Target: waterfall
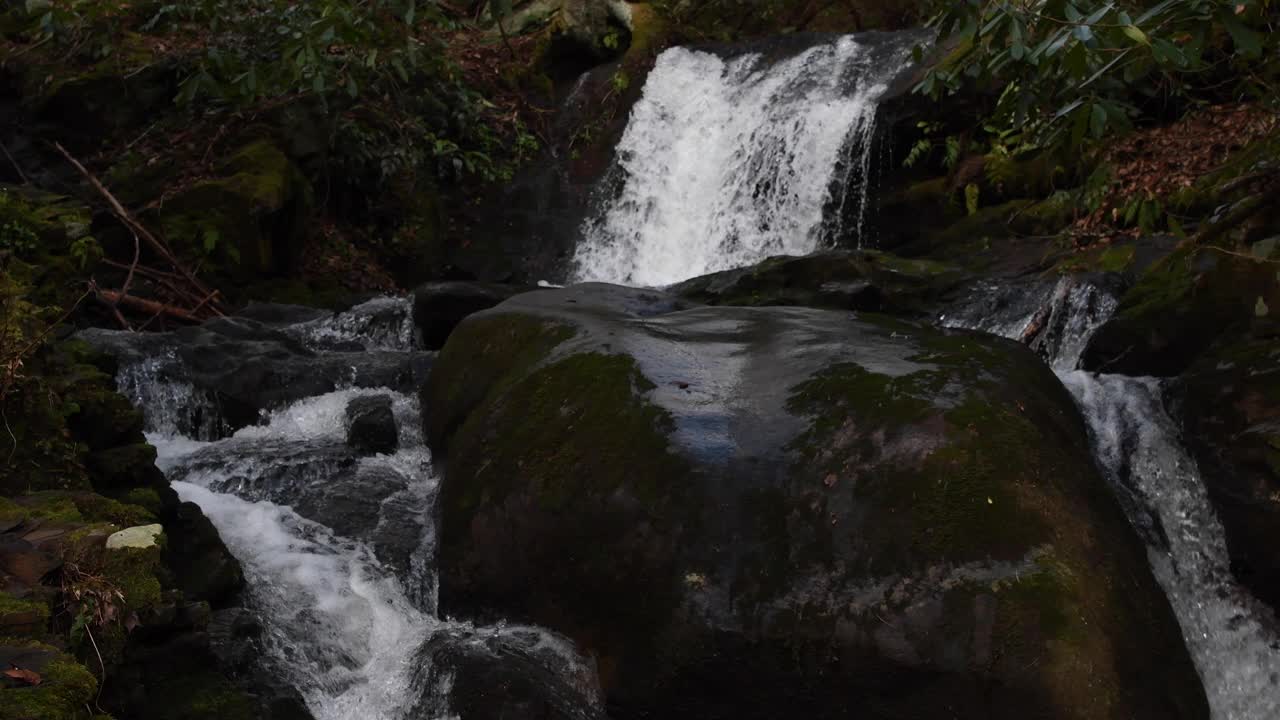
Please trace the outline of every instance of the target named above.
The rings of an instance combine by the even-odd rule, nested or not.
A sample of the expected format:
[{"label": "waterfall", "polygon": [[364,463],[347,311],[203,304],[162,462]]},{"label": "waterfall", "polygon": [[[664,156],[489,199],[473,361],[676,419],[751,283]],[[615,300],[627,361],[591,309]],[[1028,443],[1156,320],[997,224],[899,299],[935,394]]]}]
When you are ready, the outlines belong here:
[{"label": "waterfall", "polygon": [[[199,504],[243,567],[248,584],[246,606],[262,619],[261,668],[298,691],[317,720],[428,720],[457,717],[450,704],[455,672],[449,662],[480,658],[496,661],[514,655],[543,676],[573,717],[594,718],[601,704],[593,663],[579,657],[571,642],[544,629],[517,625],[482,627],[441,618],[436,611],[434,499],[438,483],[422,433],[421,412],[417,398],[385,388],[344,388],[277,407],[256,424],[231,433],[219,422],[212,399],[185,380],[181,359],[169,349],[122,365],[116,384],[144,412],[148,439],[158,450],[157,462],[183,500]],[[258,321],[320,355],[349,351],[353,366],[367,348],[406,353],[417,349],[409,301],[380,297],[338,315],[267,306],[248,311]],[[346,446],[348,404],[367,396],[390,396],[399,442],[395,452],[358,456]]]},{"label": "waterfall", "polygon": [[810,254],[844,232],[843,217],[853,220],[847,231],[860,239],[866,207],[878,101],[908,58],[908,46],[894,47],[889,55],[873,53],[858,36],[843,36],[771,64],[759,53],[726,59],[709,52],[680,48],[669,49],[658,58],[617,150],[618,196],[607,198],[600,214],[586,223],[574,259],[574,279],[659,287],[708,273],[752,264],[774,254]]},{"label": "waterfall", "polygon": [[1154,575],[1167,595],[1205,688],[1214,720],[1273,720],[1280,716],[1280,636],[1274,614],[1238,583],[1231,572],[1224,531],[1214,512],[1203,481],[1163,404],[1161,383],[1158,379],[1089,373],[1076,369],[1085,343],[1117,305],[1116,298],[1092,283],[1065,277],[1046,292],[1027,292],[1027,288],[1013,288],[1014,298],[1003,297],[996,286],[980,287],[970,301],[940,319],[946,325],[988,331],[1018,340],[1028,340],[1041,351],[1074,398],[1086,420],[1098,464],[1145,544]]}]

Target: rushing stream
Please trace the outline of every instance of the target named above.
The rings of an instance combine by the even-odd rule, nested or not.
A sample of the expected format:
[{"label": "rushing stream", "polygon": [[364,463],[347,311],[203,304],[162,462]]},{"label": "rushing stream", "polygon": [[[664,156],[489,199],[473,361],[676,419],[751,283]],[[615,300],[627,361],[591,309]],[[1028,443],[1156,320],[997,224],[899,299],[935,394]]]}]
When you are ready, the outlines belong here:
[{"label": "rushing stream", "polygon": [[[299,691],[317,720],[381,720],[449,717],[453,668],[441,661],[460,646],[498,655],[517,652],[559,674],[582,696],[595,699],[594,670],[562,639],[541,629],[516,626],[476,627],[439,618],[435,611],[434,524],[430,514],[437,483],[422,433],[417,399],[385,388],[346,388],[296,401],[263,417],[263,422],[226,435],[211,400],[183,381],[174,355],[164,354],[121,368],[119,386],[146,414],[148,439],[158,448],[158,463],[183,499],[199,504],[244,568],[249,589],[248,606],[263,619],[265,669]],[[278,329],[319,353],[375,348],[391,352],[410,352],[415,345],[408,301],[382,297],[338,315],[283,326]],[[354,399],[390,396],[400,445],[394,452],[357,457],[347,449],[347,407]]]},{"label": "rushing stream", "polygon": [[[318,720],[388,720],[450,717],[456,658],[480,651],[487,657],[514,657],[546,669],[546,680],[586,700],[572,716],[595,718],[603,707],[593,668],[565,639],[534,627],[477,627],[440,618],[436,609],[434,497],[438,482],[421,431],[421,409],[416,398],[392,389],[359,386],[360,352],[409,353],[417,347],[408,301],[382,297],[341,314],[278,323],[275,328],[323,358],[352,359],[349,385],[297,400],[232,433],[208,398],[183,381],[181,363],[172,352],[161,352],[121,367],[119,388],[144,410],[160,464],[182,497],[203,507],[247,572],[250,608],[263,618],[265,666],[300,692]],[[859,228],[840,228],[849,218],[860,224],[866,199],[876,107],[889,71],[871,66],[861,41],[846,36],[771,63],[752,53],[733,57],[677,48],[661,55],[619,147],[621,191],[589,225],[575,259],[577,278],[651,286],[749,264],[773,254],[805,254],[823,247],[835,233],[858,238]],[[1067,278],[1047,285],[981,287],[939,322],[1027,341],[1046,359],[1075,398],[1090,428],[1097,460],[1147,547],[1152,566],[1173,607],[1217,720],[1272,720],[1280,716],[1280,643],[1273,617],[1231,577],[1224,537],[1197,471],[1163,406],[1160,383],[1154,379],[1088,374],[1075,369],[1088,337],[1115,310],[1115,296],[1103,287]],[[353,400],[388,396],[400,438],[395,452],[358,456],[347,448],[348,408]]]}]

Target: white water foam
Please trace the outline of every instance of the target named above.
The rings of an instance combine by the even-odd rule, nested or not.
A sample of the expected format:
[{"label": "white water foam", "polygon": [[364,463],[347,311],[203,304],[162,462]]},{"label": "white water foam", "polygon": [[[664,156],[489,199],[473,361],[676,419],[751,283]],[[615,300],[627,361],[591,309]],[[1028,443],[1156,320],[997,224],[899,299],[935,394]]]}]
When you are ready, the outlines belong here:
[{"label": "white water foam", "polygon": [[658,59],[617,150],[619,172],[623,174],[621,194],[598,217],[586,223],[574,260],[576,279],[646,286],[662,286],[703,274],[748,265],[777,254],[804,255],[819,249],[824,243],[824,220],[831,204],[859,203],[853,214],[861,228],[877,103],[886,88],[869,65],[869,55],[854,37],[842,37],[771,65],[755,54],[726,60],[714,54],[681,48],[668,49]]},{"label": "white water foam", "polygon": [[382,568],[365,545],[336,537],[324,527],[301,518],[288,507],[262,501],[250,503],[233,495],[213,492],[197,485],[178,482],[173,485],[183,499],[197,503],[212,520],[232,553],[242,560],[255,609],[266,618],[267,646],[271,664],[300,691],[317,720],[389,719],[402,717],[416,700],[413,690],[416,652],[437,624],[434,618],[416,609],[398,580]]},{"label": "white water foam", "polygon": [[1181,625],[1186,643],[1204,684],[1214,720],[1274,720],[1280,717],[1280,640],[1272,613],[1237,583],[1232,573],[1223,529],[1214,512],[1198,470],[1179,440],[1177,429],[1164,411],[1159,383],[1154,379],[1092,374],[1076,371],[1060,374],[1088,421],[1098,460],[1116,488],[1135,493],[1142,504],[1159,522],[1168,546],[1150,545],[1147,551],[1156,577],[1165,591]]},{"label": "white water foam", "polygon": [[310,348],[320,350],[335,348],[347,343],[357,343],[367,350],[386,350],[409,351],[417,346],[415,325],[413,319],[411,298],[383,296],[372,299],[335,315],[289,326],[283,329],[286,333],[297,338]]}]

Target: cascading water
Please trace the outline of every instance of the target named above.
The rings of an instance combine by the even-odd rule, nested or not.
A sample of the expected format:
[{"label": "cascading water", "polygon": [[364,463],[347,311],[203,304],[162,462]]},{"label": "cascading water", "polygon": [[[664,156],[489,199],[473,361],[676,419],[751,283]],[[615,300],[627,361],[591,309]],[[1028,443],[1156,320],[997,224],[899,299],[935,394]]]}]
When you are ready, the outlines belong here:
[{"label": "cascading water", "polygon": [[770,64],[758,53],[726,59],[708,52],[679,48],[664,51],[650,75],[617,152],[621,191],[596,218],[586,223],[574,260],[574,279],[646,286],[663,286],[706,273],[744,266],[777,254],[803,255],[815,251],[840,232],[840,218],[853,218],[852,234],[859,235],[867,199],[878,101],[909,56],[906,43],[875,56],[858,36],[845,36],[813,47],[793,57]]},{"label": "cascading water", "polygon": [[1097,459],[1131,521],[1145,541],[1154,574],[1169,599],[1202,680],[1214,720],[1273,720],[1280,716],[1280,628],[1273,613],[1236,582],[1231,572],[1224,531],[1214,512],[1196,464],[1180,441],[1178,430],[1164,409],[1159,379],[1088,373],[1075,369],[1089,337],[1118,305],[1114,297],[1093,284],[1065,277],[1045,294],[1016,289],[1014,298],[1004,301],[995,287],[982,288],[974,295],[983,299],[940,318],[945,325],[988,331],[1037,346],[1076,400],[1088,424]]},{"label": "cascading water", "polygon": [[[228,434],[211,396],[182,380],[181,360],[170,351],[121,367],[117,385],[146,415],[148,440],[158,449],[158,463],[182,499],[198,504],[218,529],[230,551],[241,561],[248,583],[247,606],[263,619],[262,668],[300,693],[317,720],[429,720],[456,716],[449,701],[455,675],[448,659],[481,651],[485,657],[517,656],[562,689],[566,706],[581,703],[580,717],[593,718],[600,704],[593,665],[579,658],[569,641],[541,629],[521,626],[480,627],[441,619],[436,615],[435,530],[431,512],[437,483],[422,435],[417,399],[386,388],[343,388],[276,408],[258,424]],[[365,349],[406,352],[415,349],[414,329],[407,300],[382,297],[343,313],[265,323],[319,353],[350,351],[353,363]],[[389,395],[398,435],[398,448],[392,453],[358,456],[347,447],[347,408],[354,399]]]}]

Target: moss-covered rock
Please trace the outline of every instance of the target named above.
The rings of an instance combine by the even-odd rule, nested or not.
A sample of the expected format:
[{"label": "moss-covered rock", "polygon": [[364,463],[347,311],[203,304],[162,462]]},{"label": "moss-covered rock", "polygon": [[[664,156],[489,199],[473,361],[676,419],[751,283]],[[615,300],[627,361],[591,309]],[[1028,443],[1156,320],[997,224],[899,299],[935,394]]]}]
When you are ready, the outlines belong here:
[{"label": "moss-covered rock", "polygon": [[70,657],[49,646],[36,643],[13,644],[0,642],[0,659],[7,669],[16,667],[36,673],[41,680],[37,686],[0,677],[0,720],[85,720],[91,716],[89,708],[94,699],[98,686],[96,678],[83,666]]},{"label": "moss-covered rock", "polygon": [[[614,716],[838,717],[859,711],[909,717],[1204,718],[1205,700],[1166,601],[1149,572],[1141,546],[1094,467],[1081,421],[1066,391],[1032,353],[1006,341],[876,316],[796,308],[698,308],[661,293],[589,285],[523,295],[466,319],[448,339],[422,398],[432,411],[427,433],[448,468],[441,490],[441,599],[444,612],[530,620],[564,632],[595,656]],[[1162,657],[1158,673],[1147,660]]]},{"label": "moss-covered rock", "polygon": [[48,603],[38,600],[20,599],[5,592],[0,592],[0,637],[38,638],[45,635],[50,615]]},{"label": "moss-covered rock", "polygon": [[1259,314],[1259,307],[1280,308],[1280,286],[1275,259],[1280,258],[1280,245],[1260,243],[1252,249],[1255,255],[1225,253],[1218,249],[1186,243],[1147,270],[1122,298],[1113,318],[1093,335],[1082,359],[1084,369],[1139,375],[1173,376],[1185,369],[1218,338],[1246,326]]},{"label": "moss-covered rock", "polygon": [[197,181],[166,201],[159,213],[161,229],[176,250],[189,256],[213,256],[231,279],[240,283],[282,272],[293,266],[300,253],[312,202],[310,184],[283,152],[270,139],[260,139],[243,147],[220,164],[216,177]]}]

